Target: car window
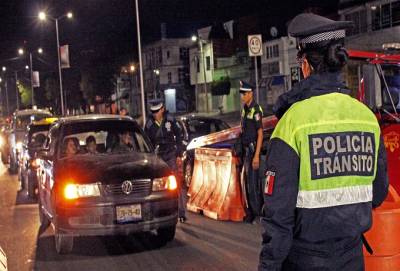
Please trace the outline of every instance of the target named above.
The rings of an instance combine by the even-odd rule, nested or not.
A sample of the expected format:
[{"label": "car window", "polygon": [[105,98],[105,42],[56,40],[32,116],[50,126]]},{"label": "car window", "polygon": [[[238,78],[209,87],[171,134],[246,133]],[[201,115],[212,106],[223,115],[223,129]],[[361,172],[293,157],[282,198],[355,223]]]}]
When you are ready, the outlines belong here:
[{"label": "car window", "polygon": [[16,116],[15,119],[15,129],[20,130],[26,130],[27,126],[33,121],[39,121],[50,116],[52,116],[48,114],[34,114],[30,115],[26,115]]},{"label": "car window", "polygon": [[201,136],[220,131],[229,128],[226,124],[218,120],[201,120],[196,119],[192,120],[188,120],[188,129],[193,138],[194,137]]},{"label": "car window", "polygon": [[136,124],[130,121],[112,120],[107,120],[101,121],[98,120],[94,121],[89,121],[66,124],[64,128],[64,132],[60,152],[60,157],[71,157],[77,155],[91,155],[105,153],[142,152],[151,152],[151,148],[148,139]]}]

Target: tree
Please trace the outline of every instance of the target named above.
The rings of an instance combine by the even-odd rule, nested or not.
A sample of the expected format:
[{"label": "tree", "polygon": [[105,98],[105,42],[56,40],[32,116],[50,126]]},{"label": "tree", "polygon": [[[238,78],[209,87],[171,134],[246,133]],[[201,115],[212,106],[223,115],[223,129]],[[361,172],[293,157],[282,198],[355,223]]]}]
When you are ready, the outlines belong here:
[{"label": "tree", "polygon": [[21,104],[25,107],[29,107],[27,106],[31,105],[32,99],[32,93],[31,88],[22,82],[18,81],[20,82],[17,82],[18,90],[20,94],[21,100]]},{"label": "tree", "polygon": [[49,77],[45,79],[44,85],[44,89],[46,101],[47,106],[52,107],[53,107],[56,112],[60,112],[59,103],[60,96],[59,89],[57,82],[54,78],[55,77]]}]

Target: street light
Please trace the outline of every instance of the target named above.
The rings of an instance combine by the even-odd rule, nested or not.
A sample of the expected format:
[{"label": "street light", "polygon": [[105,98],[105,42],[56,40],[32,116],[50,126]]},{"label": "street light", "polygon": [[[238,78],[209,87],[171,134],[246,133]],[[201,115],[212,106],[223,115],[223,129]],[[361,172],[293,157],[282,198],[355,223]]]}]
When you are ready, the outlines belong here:
[{"label": "street light", "polygon": [[6,67],[4,65],[2,68],[3,73],[4,72],[6,71]]},{"label": "street light", "polygon": [[[194,34],[191,38],[192,41],[194,42],[198,42],[200,49],[200,54],[202,59],[203,65],[203,69],[204,85],[203,83],[205,93],[206,103],[206,110],[207,114],[209,111],[208,92],[207,85],[206,66],[206,59],[205,54],[203,50],[203,42],[206,43],[206,41],[195,35]],[[196,106],[197,108],[197,103]]]},{"label": "street light", "polygon": [[61,62],[60,55],[59,32],[58,21],[66,17],[66,18],[71,19],[73,18],[73,14],[72,12],[68,12],[68,13],[56,18],[47,15],[45,12],[41,11],[38,15],[39,20],[44,21],[48,18],[49,18],[55,22],[56,29],[57,47],[58,62],[59,80],[60,91],[61,103],[61,112],[63,116],[65,115],[64,104],[64,100],[62,82]]},{"label": "street light", "polygon": [[130,71],[133,72],[135,72],[135,66],[133,65],[130,66]]},{"label": "street light", "polygon": [[41,54],[43,53],[43,49],[42,48],[38,48],[38,53]]},{"label": "street light", "polygon": [[24,53],[24,50],[21,48],[18,49],[18,54],[21,55],[25,54]]},{"label": "street light", "polygon": [[138,0],[135,0],[136,23],[137,31],[138,52],[139,58],[140,79],[141,95],[142,113],[143,127],[145,126],[146,122],[146,118],[144,90],[143,71],[142,57],[141,48],[141,42],[140,27],[139,8],[138,4]]}]

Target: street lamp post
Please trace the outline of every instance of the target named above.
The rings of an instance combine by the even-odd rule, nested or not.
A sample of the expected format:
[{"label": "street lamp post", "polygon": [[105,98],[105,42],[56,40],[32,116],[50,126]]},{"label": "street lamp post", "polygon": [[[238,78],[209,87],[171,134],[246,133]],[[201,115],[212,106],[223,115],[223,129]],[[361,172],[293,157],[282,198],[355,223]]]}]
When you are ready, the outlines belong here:
[{"label": "street lamp post", "polygon": [[15,81],[15,86],[16,96],[17,110],[19,110],[19,102],[18,87],[18,71],[14,71]]},{"label": "street lamp post", "polygon": [[198,41],[200,49],[200,53],[203,64],[203,75],[204,79],[203,86],[205,95],[206,103],[206,111],[208,114],[209,110],[208,91],[207,85],[206,64],[206,59],[203,47],[203,42],[205,42],[205,40],[201,39],[202,38],[196,36],[192,36],[192,41]]},{"label": "street lamp post", "polygon": [[137,29],[138,50],[139,57],[140,79],[141,95],[142,111],[143,127],[145,126],[146,122],[145,102],[144,90],[143,75],[142,55],[141,52],[141,41],[140,28],[139,9],[138,4],[138,0],[135,0],[136,15]]},{"label": "street lamp post", "polygon": [[[64,102],[63,88],[62,79],[61,65],[60,52],[59,32],[59,30],[58,21],[63,18],[66,17],[70,20],[73,16],[72,12],[68,12],[68,13],[64,15],[57,18],[54,18],[49,16],[49,18],[55,21],[56,31],[57,49],[58,63],[59,83],[60,88],[61,108],[61,112],[63,116],[65,115]],[[40,11],[39,16],[38,16],[40,20],[45,21],[47,17],[46,13]]]},{"label": "street lamp post", "polygon": [[[9,115],[9,102],[8,91],[7,76],[5,76],[4,84],[5,90],[6,100],[7,116]],[[7,69],[6,68],[4,65],[2,68],[2,72],[5,73]]]},{"label": "street lamp post", "polygon": [[[33,66],[32,53],[33,52],[29,51],[30,70],[30,74],[31,90],[32,95],[31,97],[32,109],[34,106],[34,93],[33,76]],[[18,51],[19,56],[24,54],[24,51],[21,47]],[[38,53],[41,54],[43,53],[43,49],[42,48],[38,48]]]}]

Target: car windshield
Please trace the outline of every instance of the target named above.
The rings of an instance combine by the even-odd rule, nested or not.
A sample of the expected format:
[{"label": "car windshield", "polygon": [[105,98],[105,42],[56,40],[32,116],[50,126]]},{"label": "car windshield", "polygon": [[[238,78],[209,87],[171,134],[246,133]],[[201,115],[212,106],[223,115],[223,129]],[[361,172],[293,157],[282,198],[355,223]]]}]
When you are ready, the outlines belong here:
[{"label": "car windshield", "polygon": [[16,119],[15,128],[18,130],[25,130],[29,124],[33,121],[39,121],[43,119],[47,118],[52,115],[50,114],[35,114],[31,115],[21,115],[16,117]]},{"label": "car windshield", "polygon": [[152,151],[147,139],[137,125],[130,121],[115,120],[99,121],[82,122],[69,124],[65,125],[64,131],[64,135],[61,146],[61,157],[68,157],[81,154],[90,155],[105,153],[149,152]]},{"label": "car windshield", "polygon": [[30,126],[28,136],[28,144],[31,145],[42,146],[44,143],[47,136],[50,125],[51,124],[47,125],[40,125]]},{"label": "car windshield", "polygon": [[220,131],[226,129],[230,128],[229,127],[225,122],[218,120],[195,119],[194,119],[187,122],[188,132],[191,136],[192,137],[196,137],[201,136]]}]

